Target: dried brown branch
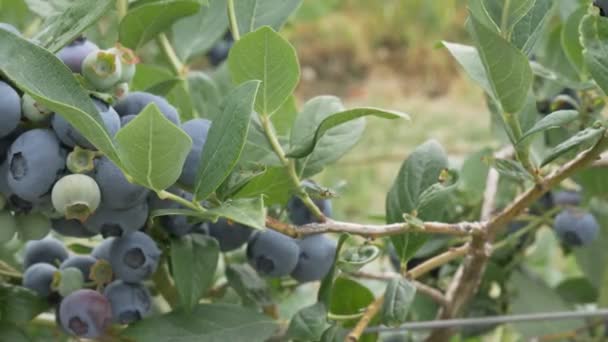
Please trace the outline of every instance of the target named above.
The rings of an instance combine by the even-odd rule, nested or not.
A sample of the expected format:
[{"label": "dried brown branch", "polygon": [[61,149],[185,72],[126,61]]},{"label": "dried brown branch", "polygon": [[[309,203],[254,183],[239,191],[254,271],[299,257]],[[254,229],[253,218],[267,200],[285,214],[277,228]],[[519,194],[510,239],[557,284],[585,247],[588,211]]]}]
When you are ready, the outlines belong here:
[{"label": "dried brown branch", "polygon": [[357,342],[371,321],[380,310],[384,302],[384,294],[375,299],[367,308],[364,314],[358,322],[354,329],[349,333],[345,339],[345,342]]}]

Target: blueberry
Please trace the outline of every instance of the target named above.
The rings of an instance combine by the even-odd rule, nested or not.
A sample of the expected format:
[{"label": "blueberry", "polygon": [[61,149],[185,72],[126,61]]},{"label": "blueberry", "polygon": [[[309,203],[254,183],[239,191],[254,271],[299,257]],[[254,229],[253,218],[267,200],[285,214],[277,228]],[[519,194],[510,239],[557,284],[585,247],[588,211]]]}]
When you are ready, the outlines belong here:
[{"label": "blueberry", "polygon": [[17,224],[14,216],[8,211],[0,211],[0,245],[12,240],[12,239],[17,231]]},{"label": "blueberry", "polygon": [[594,0],[593,5],[599,8],[600,12],[600,16],[605,17],[608,13],[608,1],[606,0]]},{"label": "blueberry", "polygon": [[333,264],[336,251],[336,242],[322,235],[309,236],[297,241],[300,251],[297,266],[290,275],[299,282],[307,282],[320,280],[326,276]]},{"label": "blueberry", "polygon": [[83,222],[98,208],[101,200],[101,195],[99,187],[92,177],[82,174],[71,174],[61,178],[53,187],[52,192],[52,203],[57,212],[64,215],[66,219],[78,219]]},{"label": "blueberry", "polygon": [[114,107],[120,116],[133,115],[138,115],[149,103],[155,103],[158,107],[161,113],[168,119],[178,126],[180,122],[179,115],[176,109],[163,98],[153,94],[145,92],[131,92],[122,99],[118,101]]},{"label": "blueberry", "polygon": [[182,128],[191,138],[193,143],[185,161],[179,180],[181,184],[189,188],[193,188],[201,159],[201,154],[211,125],[211,121],[199,118],[188,121],[182,124]]},{"label": "blueberry", "polygon": [[53,265],[58,265],[68,257],[68,252],[63,243],[56,239],[49,237],[39,240],[33,240],[26,243],[23,256],[23,265],[25,270],[32,265],[38,263],[45,263]]},{"label": "blueberry", "polygon": [[82,289],[74,292],[63,299],[59,308],[59,315],[62,328],[72,335],[87,338],[97,338],[103,335],[111,323],[111,307],[109,302],[101,293],[88,289]]},{"label": "blueberry", "polygon": [[21,99],[18,93],[8,84],[0,80],[0,137],[6,137],[16,130],[21,118]]},{"label": "blueberry", "polygon": [[50,220],[45,215],[38,213],[29,213],[31,214],[19,215],[15,217],[16,221],[19,231],[19,236],[22,241],[39,240],[45,237],[50,231],[52,226]]},{"label": "blueberry", "polygon": [[[63,144],[70,147],[79,146],[91,150],[96,150],[96,147],[92,144],[79,132],[64,118],[60,115],[55,114],[52,119],[52,127],[55,132]],[[120,128],[120,118],[116,112],[112,107],[100,100],[93,98],[93,101],[109,134],[113,137],[117,133]]]},{"label": "blueberry", "polygon": [[121,127],[123,127],[125,126],[133,120],[136,116],[137,115],[131,114],[129,115],[128,115],[121,117]]},{"label": "blueberry", "polygon": [[116,85],[112,91],[113,96],[116,100],[120,100],[127,96],[129,93],[129,84],[124,82]]},{"label": "blueberry", "polygon": [[[300,198],[293,196],[289,201],[287,205],[290,220],[297,225],[303,225],[312,223],[319,222],[318,220],[310,211],[304,204]],[[313,201],[322,212],[326,216],[330,217],[332,213],[331,201],[327,199],[313,199]]]},{"label": "blueberry", "polygon": [[57,57],[74,73],[80,73],[82,69],[82,64],[84,60],[91,52],[99,50],[98,46],[89,40],[83,37],[79,37],[63,48],[57,53]]},{"label": "blueberry", "polygon": [[102,201],[103,206],[107,208],[118,209],[124,209],[132,207],[144,201],[147,197],[149,190],[141,186],[129,182],[119,168],[111,161],[107,157],[102,157],[96,161],[96,165],[93,177],[99,186],[101,191]]},{"label": "blueberry", "polygon": [[122,72],[121,75],[120,82],[125,83],[130,82],[135,74],[136,69],[136,65],[139,61],[138,57],[134,53],[132,50],[127,48],[120,45],[116,45],[118,46],[108,49],[108,52],[118,55],[121,63],[121,68]]},{"label": "blueberry", "polygon": [[295,268],[298,262],[300,251],[298,246],[294,239],[270,229],[257,232],[250,238],[247,248],[247,258],[252,267],[261,274],[266,276],[277,277],[289,275]]},{"label": "blueberry", "polygon": [[36,292],[39,296],[44,297],[48,297],[52,291],[51,286],[55,272],[57,272],[57,268],[55,266],[45,263],[36,263],[27,268],[23,276],[23,286]]},{"label": "blueberry", "polygon": [[92,256],[88,255],[74,255],[70,256],[61,263],[60,269],[65,269],[69,267],[73,267],[79,270],[82,274],[84,278],[87,282],[91,281],[90,276],[90,272],[92,267],[98,260]]},{"label": "blueberry", "polygon": [[108,299],[111,304],[112,310],[112,318],[115,323],[122,324],[129,324],[134,322],[140,320],[150,312],[151,306],[151,296],[147,289],[141,284],[132,284],[126,283],[120,280],[116,280],[109,284],[104,291],[104,296]]},{"label": "blueberry", "polygon": [[98,260],[105,260],[109,262],[110,260],[110,253],[111,247],[115,239],[114,237],[105,238],[102,242],[95,246],[91,252],[91,256],[95,257]]},{"label": "blueberry", "polygon": [[18,29],[14,26],[10,24],[6,23],[0,23],[0,30],[4,30],[20,36],[21,34]]},{"label": "blueberry", "polygon": [[32,122],[39,123],[46,123],[50,119],[53,112],[38,102],[28,94],[24,94],[21,100],[21,106],[22,112],[25,117]]},{"label": "blueberry", "polygon": [[554,204],[562,206],[579,206],[582,201],[582,197],[580,192],[576,191],[558,191],[553,196]]},{"label": "blueberry", "polygon": [[99,234],[86,228],[84,224],[78,220],[74,219],[57,218],[51,220],[52,228],[54,231],[64,236],[71,237],[81,238],[85,238],[92,237]]},{"label": "blueberry", "polygon": [[[159,217],[160,224],[166,232],[174,236],[183,236],[197,230],[203,224],[196,222],[191,222],[187,216],[179,215],[168,215]],[[150,211],[162,209],[186,209],[182,206],[174,201],[160,199],[155,193],[150,193],[149,203]],[[188,200],[192,200],[193,196],[189,193],[182,190],[176,187],[172,187],[168,191]]]},{"label": "blueberry", "polygon": [[106,91],[112,88],[121,81],[122,71],[122,66],[119,55],[111,51],[96,50],[89,53],[84,59],[81,66],[81,72],[85,79],[97,90],[102,91]]},{"label": "blueberry", "polygon": [[65,152],[61,149],[58,138],[51,130],[45,129],[33,129],[21,134],[13,143],[9,149],[7,160],[9,168],[7,177],[9,186],[14,194],[27,201],[34,202],[50,191],[58,176],[62,174],[65,167]]},{"label": "blueberry", "polygon": [[230,48],[233,46],[234,42],[231,36],[229,34],[228,36],[217,42],[207,54],[207,55],[212,66],[219,66],[222,62],[226,60],[229,54]]},{"label": "blueberry", "polygon": [[576,209],[568,208],[559,213],[556,217],[554,223],[554,228],[558,236],[564,244],[571,246],[581,246],[589,244],[595,240],[598,237],[600,228],[599,224],[593,214]]},{"label": "blueberry", "polygon": [[247,242],[254,230],[247,226],[221,218],[215,223],[208,223],[208,229],[209,235],[216,239],[219,243],[220,249],[223,252],[231,251],[237,249],[242,246]]},{"label": "blueberry", "polygon": [[88,230],[100,233],[105,237],[112,236],[121,236],[138,230],[144,227],[149,214],[147,202],[144,201],[130,208],[124,209],[113,209],[102,206],[92,215],[86,220],[85,225]]},{"label": "blueberry", "polygon": [[137,231],[115,239],[110,248],[110,262],[113,271],[118,278],[128,283],[140,282],[150,277],[156,270],[161,253],[156,244],[149,236],[142,232]]}]

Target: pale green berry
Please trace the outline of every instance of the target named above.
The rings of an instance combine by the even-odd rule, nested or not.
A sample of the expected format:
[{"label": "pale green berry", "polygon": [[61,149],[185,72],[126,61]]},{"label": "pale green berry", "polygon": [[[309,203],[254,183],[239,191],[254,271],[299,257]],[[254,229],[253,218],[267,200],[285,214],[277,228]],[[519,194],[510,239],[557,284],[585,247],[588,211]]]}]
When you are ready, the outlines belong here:
[{"label": "pale green berry", "polygon": [[82,74],[87,81],[99,91],[105,91],[110,89],[120,82],[122,75],[122,64],[119,55],[109,51],[99,50],[91,52],[83,61],[82,66]]},{"label": "pale green berry", "polygon": [[68,268],[61,269],[55,272],[51,286],[53,290],[58,292],[62,297],[64,297],[75,291],[76,291],[84,287],[84,278],[81,271],[77,268],[73,267],[66,267]]},{"label": "pale green berry", "polygon": [[99,187],[93,178],[83,174],[72,174],[63,177],[56,182],[52,190],[51,197],[53,205],[58,212],[64,215],[66,219],[77,219],[83,222],[98,208],[101,199],[101,195]]},{"label": "pale green berry", "polygon": [[29,120],[33,122],[41,122],[48,121],[51,117],[52,111],[51,111],[43,105],[39,103],[28,94],[24,94],[21,100],[22,112],[25,117]]},{"label": "pale green berry", "polygon": [[130,82],[133,78],[135,74],[136,68],[136,64],[139,63],[139,59],[132,50],[121,45],[117,43],[117,46],[107,50],[108,52],[116,54],[119,58],[121,65],[122,71],[120,81],[126,83]]}]

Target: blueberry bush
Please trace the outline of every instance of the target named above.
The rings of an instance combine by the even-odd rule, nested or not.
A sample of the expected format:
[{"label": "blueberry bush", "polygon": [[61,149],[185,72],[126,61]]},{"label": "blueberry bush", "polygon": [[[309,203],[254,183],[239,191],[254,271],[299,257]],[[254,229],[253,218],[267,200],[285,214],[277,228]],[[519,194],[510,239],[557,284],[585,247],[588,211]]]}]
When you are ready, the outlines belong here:
[{"label": "blueberry bush", "polygon": [[[608,88],[608,0],[461,0],[467,11],[468,44],[441,41],[434,53],[451,55],[467,76],[483,90],[498,146],[482,146],[459,166],[450,161],[439,141],[430,140],[415,148],[402,163],[386,196],[386,214],[373,224],[334,218],[332,207],[341,192],[314,179],[351,150],[364,132],[366,120],[410,120],[406,113],[371,107],[346,108],[337,96],[318,96],[299,103],[293,94],[301,75],[297,52],[280,31],[303,0],[27,0],[0,2],[0,56],[0,341],[62,341],[88,339],[107,341],[476,341],[488,333],[508,341],[538,338],[545,340],[603,340],[605,320],[596,320],[386,332],[369,327],[398,327],[406,322],[604,307],[608,305],[607,231],[608,217],[608,142],[604,110]],[[572,271],[550,283],[538,280],[539,268],[529,256],[550,248]]]}]

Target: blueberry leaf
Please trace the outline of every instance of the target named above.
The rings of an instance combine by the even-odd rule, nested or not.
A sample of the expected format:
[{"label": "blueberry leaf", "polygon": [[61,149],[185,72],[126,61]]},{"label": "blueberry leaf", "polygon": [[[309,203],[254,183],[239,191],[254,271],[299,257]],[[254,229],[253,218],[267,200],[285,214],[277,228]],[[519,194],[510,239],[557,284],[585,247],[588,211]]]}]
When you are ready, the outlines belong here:
[{"label": "blueberry leaf", "polygon": [[239,31],[241,35],[254,31],[258,28],[267,25],[278,31],[289,16],[293,12],[300,6],[303,0],[285,0],[281,1],[269,0],[240,0],[235,2],[235,12]]},{"label": "blueberry leaf", "polygon": [[224,203],[219,207],[207,210],[207,214],[216,216],[217,217],[223,217],[250,227],[260,229],[265,229],[265,221],[266,217],[264,207],[264,202],[261,196],[254,198],[250,198],[234,199]]},{"label": "blueberry leaf", "polygon": [[590,127],[586,129],[579,132],[575,135],[551,149],[545,157],[541,163],[541,167],[546,165],[563,155],[575,149],[580,146],[594,143],[596,141],[604,134],[606,129],[602,127]]},{"label": "blueberry leaf", "polygon": [[272,297],[267,284],[249,264],[229,264],[226,269],[226,277],[229,284],[237,293],[246,305],[254,305],[263,307],[268,306],[273,304]]},{"label": "blueberry leaf", "polygon": [[525,132],[518,143],[520,143],[526,139],[538,133],[543,132],[547,130],[561,127],[575,120],[579,115],[578,111],[572,110],[561,110],[552,113],[544,117],[540,120],[529,130]]},{"label": "blueberry leaf", "polygon": [[216,268],[219,256],[219,247],[216,240],[209,237],[197,234],[193,234],[177,239],[171,240],[171,264],[176,287],[180,298],[181,305],[189,311],[195,307],[205,292],[213,283]]},{"label": "blueberry leaf", "polygon": [[608,95],[608,71],[605,66],[608,64],[608,56],[605,52],[606,44],[608,44],[608,20],[597,15],[589,14],[582,18],[580,26],[581,42],[584,48],[583,53],[585,64],[592,77],[604,93]]},{"label": "blueberry leaf", "polygon": [[[5,76],[12,81],[22,90],[54,112],[59,113],[87,139],[117,165],[121,165],[115,146],[111,137],[108,133],[94,104],[67,67],[50,52],[4,30],[0,30],[0,69]],[[15,54],[19,55],[19,58],[14,58]]]},{"label": "blueberry leaf", "polygon": [[194,15],[179,20],[173,26],[173,40],[177,53],[182,60],[187,60],[196,55],[207,51],[218,41],[226,31],[228,27],[228,17],[226,14],[227,9],[225,0],[210,0],[208,4],[201,6],[198,12]]},{"label": "blueberry leaf", "polygon": [[163,115],[155,104],[150,104],[144,108],[140,114],[116,134],[116,139],[121,159],[127,172],[137,183],[157,191],[166,189],[175,183],[181,174],[183,164],[192,144],[190,137]]},{"label": "blueberry leaf", "polygon": [[383,323],[389,326],[397,326],[405,322],[416,293],[416,288],[409,280],[402,278],[394,278],[388,284],[385,293],[385,299],[381,310]]},{"label": "blueberry leaf", "polygon": [[[99,20],[99,18],[108,12],[115,1],[111,0],[83,0],[79,1],[73,1],[58,8],[56,12],[50,11],[53,14],[47,17],[49,12],[45,15],[46,19],[42,25],[42,28],[33,40],[40,42],[41,46],[46,48],[52,52],[56,52],[76,38],[90,26]],[[54,4],[46,4],[51,7]]]},{"label": "blueberry leaf", "polygon": [[236,164],[245,145],[253,111],[253,104],[260,82],[256,81],[248,81],[235,89],[226,97],[223,113],[213,121],[206,140],[205,147],[202,151],[201,159],[195,185],[195,199],[201,200],[206,198],[218,188],[230,173]]},{"label": "blueberry leaf", "polygon": [[34,292],[22,287],[12,286],[4,284],[0,284],[0,316],[3,322],[9,322],[21,324],[28,322],[39,314],[48,309],[49,305],[46,299],[39,296]]},{"label": "blueberry leaf", "polygon": [[137,6],[130,10],[120,23],[119,28],[119,40],[123,45],[132,49],[136,49],[161,33],[169,29],[174,22],[181,18],[195,14],[199,9],[200,3],[196,1],[170,0],[166,0],[147,3]]},{"label": "blueberry leaf", "polygon": [[294,47],[270,27],[265,26],[244,36],[231,48],[228,60],[228,64],[233,81],[237,84],[252,80],[262,80],[255,104],[255,108],[258,113],[265,115],[269,115],[278,110],[293,92],[299,80],[300,74],[300,68]]},{"label": "blueberry leaf", "polygon": [[277,327],[275,322],[269,317],[240,305],[226,304],[202,304],[194,307],[191,312],[177,311],[149,318],[130,325],[123,331],[122,336],[139,341],[153,340],[174,341],[194,341],[203,342],[226,341],[242,341],[244,335],[248,341],[263,341],[272,336]]},{"label": "blueberry leaf", "polygon": [[206,74],[202,72],[196,71],[188,74],[187,80],[192,102],[193,108],[196,112],[198,117],[208,118],[212,121],[221,114],[221,104],[223,97],[215,81]]},{"label": "blueberry leaf", "polygon": [[318,341],[323,333],[327,325],[327,310],[324,303],[319,302],[298,311],[291,320],[287,332],[287,336],[298,341]]}]

